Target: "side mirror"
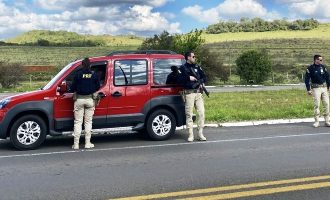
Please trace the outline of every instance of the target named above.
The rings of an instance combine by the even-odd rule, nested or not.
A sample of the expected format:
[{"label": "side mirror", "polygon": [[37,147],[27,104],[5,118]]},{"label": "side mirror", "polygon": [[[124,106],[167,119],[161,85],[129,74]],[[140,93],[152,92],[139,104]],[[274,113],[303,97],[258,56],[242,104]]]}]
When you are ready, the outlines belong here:
[{"label": "side mirror", "polygon": [[68,91],[68,87],[66,81],[63,81],[58,88],[57,91],[62,94]]}]

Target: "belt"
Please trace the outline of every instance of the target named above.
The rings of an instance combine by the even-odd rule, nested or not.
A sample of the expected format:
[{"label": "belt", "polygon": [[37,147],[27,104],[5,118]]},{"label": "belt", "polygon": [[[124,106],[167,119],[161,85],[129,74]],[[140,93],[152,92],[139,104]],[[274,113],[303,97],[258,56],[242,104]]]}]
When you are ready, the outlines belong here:
[{"label": "belt", "polygon": [[327,84],[326,83],[320,84],[316,84],[312,83],[311,86],[313,88],[326,87],[327,87]]},{"label": "belt", "polygon": [[88,99],[92,98],[92,94],[88,95],[83,95],[77,94],[77,98],[82,99]]},{"label": "belt", "polygon": [[200,93],[202,92],[198,89],[185,89],[184,92],[186,94],[196,93]]}]

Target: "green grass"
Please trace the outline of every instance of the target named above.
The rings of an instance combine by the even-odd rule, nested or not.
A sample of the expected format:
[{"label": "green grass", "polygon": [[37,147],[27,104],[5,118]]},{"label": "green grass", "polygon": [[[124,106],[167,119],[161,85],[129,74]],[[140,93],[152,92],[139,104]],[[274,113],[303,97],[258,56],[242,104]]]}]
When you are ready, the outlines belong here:
[{"label": "green grass", "polygon": [[49,82],[47,81],[22,81],[24,82],[20,82],[18,86],[14,88],[0,88],[0,93],[9,92],[23,92],[37,90],[42,87],[46,85]]},{"label": "green grass", "polygon": [[294,89],[290,90],[268,91],[244,92],[212,93],[210,98],[205,97],[206,122],[216,122],[243,121],[254,120],[277,119],[304,118],[313,116],[313,102],[312,97],[308,96],[304,90],[299,90]]},{"label": "green grass", "polygon": [[125,50],[135,50],[139,46],[130,46],[108,47],[50,47],[28,46],[0,46],[0,61],[11,62],[16,62],[20,63],[24,65],[52,65],[61,68],[70,62],[85,57],[99,56],[106,55],[112,51]]},{"label": "green grass", "polygon": [[314,54],[321,54],[325,59],[330,58],[330,39],[305,39],[276,39],[262,40],[240,41],[225,42],[219,43],[209,44],[205,45],[212,50],[211,51],[217,52],[223,59],[224,63],[233,65],[237,57],[242,53],[248,50],[255,49],[263,49],[267,51],[271,58],[274,64],[291,65],[306,65],[312,62]]}]

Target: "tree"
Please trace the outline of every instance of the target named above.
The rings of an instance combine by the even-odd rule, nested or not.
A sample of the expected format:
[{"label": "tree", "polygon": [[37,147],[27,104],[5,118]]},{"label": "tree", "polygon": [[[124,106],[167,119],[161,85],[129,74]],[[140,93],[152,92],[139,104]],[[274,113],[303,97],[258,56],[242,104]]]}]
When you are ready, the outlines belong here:
[{"label": "tree", "polygon": [[147,38],[142,44],[139,48],[139,50],[171,50],[181,54],[184,54],[187,50],[195,51],[201,46],[204,41],[201,36],[202,32],[202,31],[195,30],[187,34],[183,34],[171,35],[166,31],[163,31],[160,35],[156,35],[155,34],[153,38]]},{"label": "tree", "polygon": [[37,45],[40,46],[50,46],[50,42],[48,40],[44,39],[38,39],[37,41]]},{"label": "tree", "polygon": [[1,86],[5,88],[14,87],[21,81],[24,73],[22,73],[22,67],[20,64],[16,63],[10,63],[0,62],[0,82]]},{"label": "tree", "polygon": [[223,64],[223,58],[218,54],[220,53],[212,51],[206,46],[202,46],[204,47],[199,48],[197,52],[196,53],[198,60],[197,59],[198,64],[202,67],[203,70],[206,75],[208,82],[211,82],[218,79],[225,82],[228,81],[229,77],[229,68]]},{"label": "tree", "polygon": [[246,52],[239,56],[236,60],[237,72],[241,79],[246,81],[246,83],[254,82],[255,83],[261,83],[268,79],[271,74],[272,68],[272,64],[270,58],[267,53],[268,52],[264,51],[251,50]]},{"label": "tree", "polygon": [[173,42],[173,49],[178,53],[183,54],[188,51],[198,51],[198,48],[203,44],[205,40],[201,38],[202,32],[203,31],[195,29],[197,30],[193,31],[192,31],[189,33],[188,34],[176,35]]},{"label": "tree", "polygon": [[155,34],[153,38],[147,38],[142,44],[139,48],[139,50],[152,50],[150,49],[157,50],[173,50],[173,42],[174,36],[170,35],[167,31],[163,31],[161,34],[157,35]]}]

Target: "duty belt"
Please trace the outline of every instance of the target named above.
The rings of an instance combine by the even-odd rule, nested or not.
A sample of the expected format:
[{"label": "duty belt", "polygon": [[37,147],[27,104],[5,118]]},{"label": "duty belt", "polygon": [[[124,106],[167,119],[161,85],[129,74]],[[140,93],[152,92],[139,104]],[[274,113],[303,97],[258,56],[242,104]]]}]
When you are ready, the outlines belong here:
[{"label": "duty belt", "polygon": [[196,93],[200,93],[202,92],[198,89],[185,89],[184,92],[186,94]]},{"label": "duty belt", "polygon": [[321,84],[317,84],[313,83],[311,85],[312,88],[327,87],[327,84],[325,83]]},{"label": "duty belt", "polygon": [[82,99],[88,99],[92,98],[92,94],[88,95],[82,95],[79,94],[78,93],[77,98]]}]

